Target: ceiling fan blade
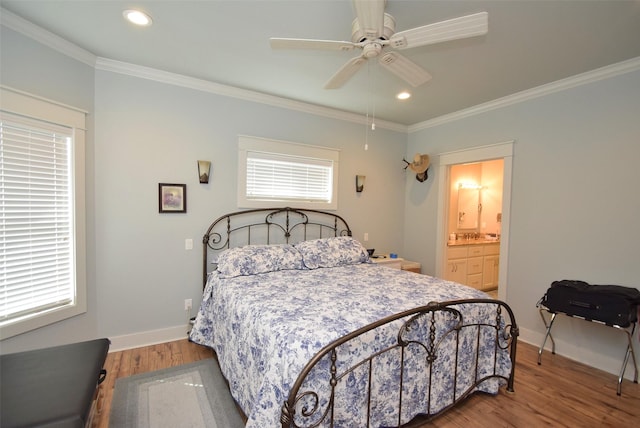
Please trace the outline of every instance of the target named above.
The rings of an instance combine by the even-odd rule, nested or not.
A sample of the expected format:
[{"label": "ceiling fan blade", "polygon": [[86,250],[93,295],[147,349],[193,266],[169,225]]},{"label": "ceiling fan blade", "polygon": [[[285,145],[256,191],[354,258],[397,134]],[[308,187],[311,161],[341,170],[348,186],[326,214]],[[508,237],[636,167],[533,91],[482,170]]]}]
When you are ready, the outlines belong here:
[{"label": "ceiling fan blade", "polygon": [[274,49],[304,49],[327,50],[348,51],[353,50],[356,46],[354,43],[345,41],[320,40],[308,39],[281,38],[270,38],[271,47]]},{"label": "ceiling fan blade", "polygon": [[386,0],[353,0],[354,10],[361,30],[366,38],[371,39],[376,39],[383,34],[384,22],[384,12],[386,4]]},{"label": "ceiling fan blade", "polygon": [[395,52],[387,52],[379,58],[379,63],[384,67],[414,87],[417,87],[429,81],[432,77],[428,72],[418,65],[405,57]]},{"label": "ceiling fan blade", "polygon": [[334,74],[324,86],[325,89],[337,89],[343,86],[364,64],[368,60],[361,56],[353,58],[349,61]]},{"label": "ceiling fan blade", "polygon": [[396,33],[390,40],[390,45],[397,49],[403,49],[426,45],[475,36],[483,35],[488,32],[488,12],[481,12],[475,14],[464,16],[411,29]]}]

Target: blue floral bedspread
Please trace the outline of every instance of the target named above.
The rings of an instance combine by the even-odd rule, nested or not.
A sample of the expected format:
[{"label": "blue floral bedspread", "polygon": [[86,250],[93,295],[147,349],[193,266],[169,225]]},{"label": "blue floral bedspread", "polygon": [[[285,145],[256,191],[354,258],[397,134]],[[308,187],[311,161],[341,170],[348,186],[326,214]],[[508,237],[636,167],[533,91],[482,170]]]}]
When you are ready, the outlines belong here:
[{"label": "blue floral bedspread", "polygon": [[[227,278],[218,271],[211,273],[204,294],[190,337],[192,341],[213,348],[217,354],[222,372],[229,382],[231,393],[248,417],[246,426],[254,428],[278,427],[281,408],[297,376],[311,357],[327,344],[348,333],[384,317],[431,302],[471,298],[488,298],[485,293],[459,284],[428,276],[384,267],[367,262],[327,268],[279,270]],[[505,376],[509,375],[511,364],[506,350],[498,350],[498,355],[492,343],[482,347],[478,360],[486,361],[486,367],[479,370],[493,370],[493,360],[498,359],[498,371]],[[388,340],[375,333],[354,348],[354,359],[397,339],[397,328]],[[482,384],[479,389],[496,394],[501,383],[494,379]],[[448,385],[434,385],[433,390],[442,389],[442,406],[446,405]],[[469,317],[495,316],[495,311],[488,314],[472,312],[476,309],[471,307]],[[475,379],[459,379],[458,389],[463,390],[465,381],[471,382]],[[475,350],[469,350],[468,359],[476,361]],[[473,361],[464,361],[464,354],[460,366],[471,365]],[[354,426],[359,424],[352,419],[347,424]],[[469,347],[473,347],[476,340],[469,340]],[[384,406],[384,395],[377,404]],[[439,403],[433,402],[431,408],[437,408]],[[361,414],[359,410],[353,410],[353,414]],[[376,420],[382,424],[390,421]]]}]

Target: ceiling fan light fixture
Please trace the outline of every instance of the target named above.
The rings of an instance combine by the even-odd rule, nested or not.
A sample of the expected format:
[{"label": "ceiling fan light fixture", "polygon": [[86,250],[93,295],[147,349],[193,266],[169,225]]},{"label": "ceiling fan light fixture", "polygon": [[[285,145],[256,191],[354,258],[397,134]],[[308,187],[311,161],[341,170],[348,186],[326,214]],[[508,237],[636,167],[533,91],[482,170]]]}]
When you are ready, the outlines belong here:
[{"label": "ceiling fan light fixture", "polygon": [[140,26],[151,26],[153,21],[150,15],[144,12],[137,10],[124,10],[123,15],[125,19],[134,24]]},{"label": "ceiling fan light fixture", "polygon": [[363,48],[363,52],[362,56],[366,58],[374,58],[378,56],[382,50],[382,46],[378,43],[372,42],[368,42]]}]

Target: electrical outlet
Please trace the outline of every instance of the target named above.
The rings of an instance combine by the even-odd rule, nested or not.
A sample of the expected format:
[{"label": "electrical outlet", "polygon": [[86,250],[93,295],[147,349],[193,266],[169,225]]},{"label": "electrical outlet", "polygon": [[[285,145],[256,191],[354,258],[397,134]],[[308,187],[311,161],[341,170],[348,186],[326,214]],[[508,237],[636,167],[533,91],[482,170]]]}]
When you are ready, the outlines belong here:
[{"label": "electrical outlet", "polygon": [[185,299],[184,303],[184,307],[185,311],[191,310],[192,308],[192,299]]},{"label": "electrical outlet", "polygon": [[368,232],[365,232],[364,235],[364,240],[366,243],[369,239],[369,235]]},{"label": "electrical outlet", "polygon": [[192,250],[193,248],[193,239],[188,238],[186,239],[185,240],[185,250]]}]

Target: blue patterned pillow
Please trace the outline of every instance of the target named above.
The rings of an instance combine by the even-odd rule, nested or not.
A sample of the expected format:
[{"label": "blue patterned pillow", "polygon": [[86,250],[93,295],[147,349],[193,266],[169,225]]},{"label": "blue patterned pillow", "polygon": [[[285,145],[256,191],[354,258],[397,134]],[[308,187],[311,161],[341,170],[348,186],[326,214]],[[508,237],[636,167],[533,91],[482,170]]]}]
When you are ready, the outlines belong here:
[{"label": "blue patterned pillow", "polygon": [[291,245],[249,245],[247,246],[234,248],[226,250],[219,255],[217,263],[217,270],[222,278],[227,278],[265,273],[281,270],[300,269],[304,269],[301,255],[298,250]]},{"label": "blue patterned pillow", "polygon": [[295,244],[295,248],[302,254],[304,265],[309,269],[313,269],[325,267],[333,267],[354,264],[364,263],[369,261],[369,256],[367,251],[361,243],[353,238],[348,236],[336,237],[319,239],[307,241]]}]

